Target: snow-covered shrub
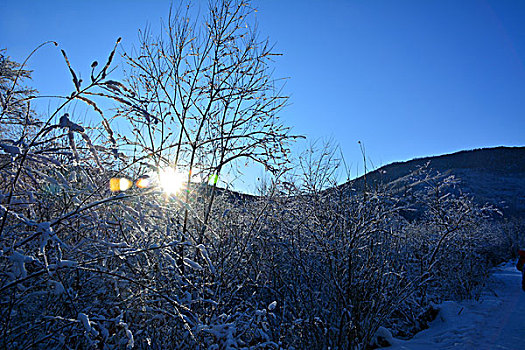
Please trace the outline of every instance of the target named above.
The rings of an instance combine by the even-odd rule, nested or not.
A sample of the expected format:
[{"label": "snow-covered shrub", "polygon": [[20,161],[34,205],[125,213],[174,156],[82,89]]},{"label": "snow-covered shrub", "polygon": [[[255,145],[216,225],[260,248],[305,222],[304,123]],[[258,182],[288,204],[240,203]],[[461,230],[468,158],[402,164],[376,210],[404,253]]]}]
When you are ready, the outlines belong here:
[{"label": "snow-covered shrub", "polygon": [[[523,240],[523,224],[486,222],[482,210],[465,197],[455,179],[422,171],[406,179],[404,186],[379,184],[337,185],[339,162],[335,149],[312,149],[296,163],[296,174],[286,172],[288,130],[279,123],[276,114],[286,99],[275,92],[267,71],[268,47],[243,31],[233,40],[200,38],[205,48],[200,51],[181,12],[169,24],[173,40],[190,40],[166,47],[144,40],[140,56],[127,58],[135,73],[125,84],[106,78],[115,50],[101,70],[94,61],[91,82],[82,84],[63,53],[72,76],[74,90],[51,115],[39,115],[31,111],[31,89],[10,89],[29,72],[13,70],[10,62],[1,75],[2,109],[0,131],[0,348],[88,348],[219,349],[312,348],[364,349],[389,337],[388,330],[406,336],[424,327],[434,313],[431,301],[475,296],[490,266],[508,257]],[[260,196],[242,195],[219,187],[219,178],[233,159],[249,158],[264,164],[277,175]],[[164,194],[155,186],[111,193],[110,178],[123,177],[134,179],[173,163],[205,181],[195,183],[189,174],[182,194]],[[133,127],[129,135],[114,134],[104,111],[100,110],[93,99],[107,97],[119,104],[116,116]],[[211,9],[217,26],[227,25],[233,12],[243,14],[230,22],[239,24],[251,10],[240,0]],[[84,102],[100,120],[100,127],[83,125],[67,106],[73,101]],[[169,64],[186,62],[199,56],[206,67],[198,80],[191,66],[182,76]],[[168,101],[179,85],[195,89],[196,98]],[[169,76],[161,93],[143,71]],[[247,44],[241,57],[233,42]],[[215,84],[207,71],[219,71]],[[182,49],[167,56],[165,50]],[[254,91],[253,82],[264,82]],[[226,32],[215,29],[214,36]]]}]

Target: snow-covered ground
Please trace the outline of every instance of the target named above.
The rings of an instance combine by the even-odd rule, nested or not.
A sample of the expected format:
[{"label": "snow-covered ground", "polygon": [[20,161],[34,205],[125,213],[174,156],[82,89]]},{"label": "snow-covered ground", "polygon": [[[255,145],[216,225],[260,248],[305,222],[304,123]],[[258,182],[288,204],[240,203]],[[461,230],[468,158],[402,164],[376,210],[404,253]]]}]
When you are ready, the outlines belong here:
[{"label": "snow-covered ground", "polygon": [[392,339],[394,345],[387,349],[392,350],[460,349],[513,350],[525,349],[525,292],[521,288],[521,274],[515,267],[515,262],[510,262],[494,269],[492,276],[485,291],[479,301],[447,302],[440,305],[440,311],[436,319],[430,325],[429,329],[422,331],[407,341]]}]

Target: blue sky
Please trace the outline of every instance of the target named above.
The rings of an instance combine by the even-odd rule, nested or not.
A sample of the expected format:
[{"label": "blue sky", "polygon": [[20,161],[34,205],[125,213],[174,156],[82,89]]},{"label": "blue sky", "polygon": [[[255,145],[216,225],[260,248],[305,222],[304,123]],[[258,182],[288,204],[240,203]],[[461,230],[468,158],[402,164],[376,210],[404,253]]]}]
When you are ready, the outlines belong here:
[{"label": "blue sky", "polygon": [[[418,157],[448,153],[459,150],[502,145],[525,145],[525,7],[525,1],[514,0],[406,1],[361,1],[255,0],[261,36],[268,36],[282,56],[275,61],[275,77],[289,77],[285,91],[291,95],[291,105],[281,114],[285,122],[297,133],[306,135],[309,139],[332,138],[340,144],[353,175],[362,167],[358,141],[364,142],[368,157],[375,166]],[[14,59],[20,61],[38,44],[47,40],[55,40],[67,51],[72,63],[84,76],[88,76],[90,63],[94,60],[103,61],[120,35],[123,39],[122,45],[126,50],[138,42],[137,31],[149,24],[152,30],[158,30],[160,18],[166,18],[170,1],[51,1],[4,0],[0,5],[0,46]],[[34,78],[34,86],[44,94],[65,93],[72,88],[68,73],[58,50],[50,46],[40,51],[30,63]]]}]

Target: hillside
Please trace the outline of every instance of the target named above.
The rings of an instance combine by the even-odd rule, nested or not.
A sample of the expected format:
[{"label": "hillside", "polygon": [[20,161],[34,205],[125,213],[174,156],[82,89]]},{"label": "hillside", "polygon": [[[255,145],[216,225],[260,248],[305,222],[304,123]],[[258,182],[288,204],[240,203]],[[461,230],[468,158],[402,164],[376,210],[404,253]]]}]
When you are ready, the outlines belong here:
[{"label": "hillside", "polygon": [[463,151],[439,156],[420,158],[404,162],[396,162],[379,168],[346,184],[358,189],[363,187],[366,181],[367,186],[375,187],[381,184],[388,184],[393,187],[398,187],[405,183],[404,179],[418,169],[427,165],[433,174],[437,173],[454,175],[460,182],[460,187],[463,192],[473,197],[476,202],[480,204],[488,203],[498,208],[507,216],[516,216],[525,217],[525,147],[497,147]]}]

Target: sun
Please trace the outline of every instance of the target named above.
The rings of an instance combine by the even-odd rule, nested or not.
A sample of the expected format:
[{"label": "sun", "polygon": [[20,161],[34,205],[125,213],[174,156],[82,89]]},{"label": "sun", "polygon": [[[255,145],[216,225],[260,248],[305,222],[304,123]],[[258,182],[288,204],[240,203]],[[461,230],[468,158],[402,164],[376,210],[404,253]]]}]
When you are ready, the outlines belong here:
[{"label": "sun", "polygon": [[174,194],[181,190],[186,180],[183,174],[170,167],[166,167],[159,170],[159,184],[163,191],[169,194]]}]

